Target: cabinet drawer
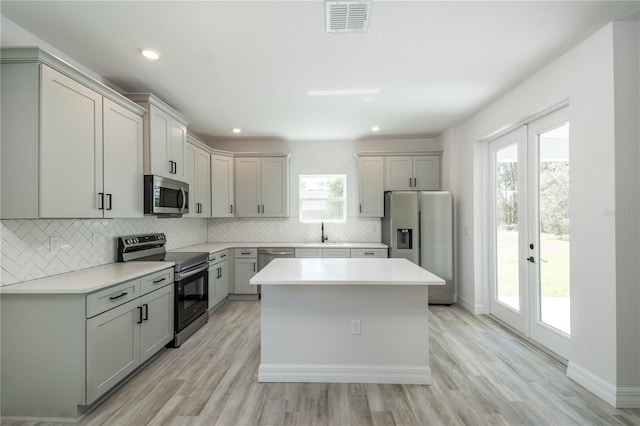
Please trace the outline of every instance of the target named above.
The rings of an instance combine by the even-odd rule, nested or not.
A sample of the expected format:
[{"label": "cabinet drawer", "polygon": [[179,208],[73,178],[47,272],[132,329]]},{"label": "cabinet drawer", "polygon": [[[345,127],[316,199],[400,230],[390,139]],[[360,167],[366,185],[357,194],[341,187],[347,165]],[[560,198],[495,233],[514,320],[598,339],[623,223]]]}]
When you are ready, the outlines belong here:
[{"label": "cabinet drawer", "polygon": [[171,269],[166,269],[146,276],[141,279],[141,295],[144,295],[150,292],[163,287],[170,284],[173,284],[174,280],[174,271],[171,267]]},{"label": "cabinet drawer", "polygon": [[222,250],[217,252],[216,252],[209,255],[209,261],[212,262],[216,263],[227,259],[228,257],[228,250]]},{"label": "cabinet drawer", "polygon": [[238,248],[240,249],[235,249],[235,258],[257,258],[257,249],[255,248]]},{"label": "cabinet drawer", "polygon": [[350,249],[334,248],[330,248],[332,249],[322,249],[322,254],[324,258],[346,258],[350,257]]},{"label": "cabinet drawer", "polygon": [[351,258],[387,258],[387,249],[376,248],[374,249],[351,249]]},{"label": "cabinet drawer", "polygon": [[140,296],[140,279],[137,279],[106,288],[97,292],[93,293],[87,295],[86,299],[87,309],[86,307],[87,318],[90,318],[108,310],[121,305]]},{"label": "cabinet drawer", "polygon": [[322,249],[318,248],[296,248],[295,251],[295,257],[298,258],[321,258],[322,256]]}]

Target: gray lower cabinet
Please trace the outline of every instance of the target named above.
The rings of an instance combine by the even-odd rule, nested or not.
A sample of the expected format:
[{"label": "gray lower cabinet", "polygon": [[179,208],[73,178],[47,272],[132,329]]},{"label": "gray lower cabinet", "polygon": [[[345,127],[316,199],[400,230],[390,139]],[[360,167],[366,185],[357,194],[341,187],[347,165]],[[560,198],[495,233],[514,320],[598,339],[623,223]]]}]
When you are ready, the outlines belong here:
[{"label": "gray lower cabinet", "polygon": [[228,257],[228,249],[211,254],[209,260],[209,280],[208,297],[209,309],[216,307],[221,302],[226,299],[229,293],[229,280]]},{"label": "gray lower cabinet", "polygon": [[[173,305],[174,287],[168,283],[162,287],[151,291],[134,300],[87,319],[87,376],[86,381],[87,405],[93,402],[157,352],[173,339]],[[158,273],[150,276],[161,280],[162,274]],[[129,282],[140,286],[140,279]],[[110,297],[119,297],[123,292]],[[89,302],[92,295],[88,295]]]},{"label": "gray lower cabinet", "polygon": [[0,377],[2,390],[1,407],[3,417],[56,419],[70,423],[86,412],[89,406],[173,339],[174,292],[172,267],[137,279],[126,281],[92,293],[37,293],[1,294],[1,372]]},{"label": "gray lower cabinet", "polygon": [[235,279],[234,283],[235,285],[235,294],[257,294],[257,286],[249,284],[249,280],[257,273],[257,249],[253,248],[248,249],[235,249],[235,259],[234,263]]}]

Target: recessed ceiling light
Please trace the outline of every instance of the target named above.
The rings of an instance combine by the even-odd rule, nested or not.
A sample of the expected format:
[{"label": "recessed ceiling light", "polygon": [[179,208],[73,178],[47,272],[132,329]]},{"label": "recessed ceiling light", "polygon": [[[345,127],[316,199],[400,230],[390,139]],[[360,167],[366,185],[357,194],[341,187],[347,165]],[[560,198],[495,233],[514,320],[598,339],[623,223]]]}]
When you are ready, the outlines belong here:
[{"label": "recessed ceiling light", "polygon": [[308,96],[341,96],[364,95],[369,95],[378,94],[380,91],[380,89],[336,89],[332,90],[312,90],[308,91]]},{"label": "recessed ceiling light", "polygon": [[233,128],[232,131],[233,133],[238,134],[242,132],[242,129],[238,128]]},{"label": "recessed ceiling light", "polygon": [[146,48],[142,48],[141,47],[140,52],[143,56],[149,60],[154,61],[158,60],[160,57],[160,55],[158,51],[153,49]]},{"label": "recessed ceiling light", "polygon": [[371,129],[373,132],[377,132],[380,131],[380,127],[378,126],[372,126]]}]

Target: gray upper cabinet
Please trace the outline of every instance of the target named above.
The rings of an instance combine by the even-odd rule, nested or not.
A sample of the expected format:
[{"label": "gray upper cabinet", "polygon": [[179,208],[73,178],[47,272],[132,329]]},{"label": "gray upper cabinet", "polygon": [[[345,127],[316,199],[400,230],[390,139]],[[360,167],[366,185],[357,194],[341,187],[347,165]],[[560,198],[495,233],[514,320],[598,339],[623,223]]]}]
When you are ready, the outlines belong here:
[{"label": "gray upper cabinet", "polygon": [[144,173],[157,175],[172,179],[185,180],[184,150],[187,137],[187,125],[191,123],[188,119],[151,93],[125,93],[127,97],[148,111],[144,116]]},{"label": "gray upper cabinet", "polygon": [[439,190],[441,179],[440,163],[441,159],[441,155],[392,155],[385,158],[385,190]]},{"label": "gray upper cabinet", "polygon": [[357,157],[357,163],[358,183],[357,181],[358,196],[357,215],[360,217],[384,217],[384,206],[383,201],[384,191],[383,187],[384,165],[384,157]]},{"label": "gray upper cabinet", "polygon": [[234,158],[230,156],[225,155],[211,154],[211,199],[212,217],[234,217]]},{"label": "gray upper cabinet", "polygon": [[289,217],[289,156],[267,156],[263,157],[235,157],[235,185],[236,217]]},{"label": "gray upper cabinet", "polygon": [[197,142],[190,134],[188,138],[191,142],[186,143],[184,152],[185,164],[185,180],[189,185],[190,200],[189,201],[189,213],[184,217],[203,218],[211,217],[211,189],[210,191],[211,179],[210,174],[211,170],[209,153],[196,145]]},{"label": "gray upper cabinet", "polygon": [[1,120],[2,218],[75,218],[142,217],[142,116],[144,109],[57,59],[36,48],[3,48],[1,57],[2,101]]}]

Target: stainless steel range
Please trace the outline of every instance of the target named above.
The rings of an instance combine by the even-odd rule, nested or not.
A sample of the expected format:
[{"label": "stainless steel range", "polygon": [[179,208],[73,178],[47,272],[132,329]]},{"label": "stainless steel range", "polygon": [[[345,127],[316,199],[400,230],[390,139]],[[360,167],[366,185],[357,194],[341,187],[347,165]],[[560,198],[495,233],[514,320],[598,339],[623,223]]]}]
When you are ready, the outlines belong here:
[{"label": "stainless steel range", "polygon": [[207,322],[208,296],[208,252],[167,252],[165,247],[166,241],[165,233],[118,237],[118,262],[137,261],[170,261],[175,263],[174,272],[175,287],[174,294],[174,336],[173,346],[178,347],[199,328]]}]

